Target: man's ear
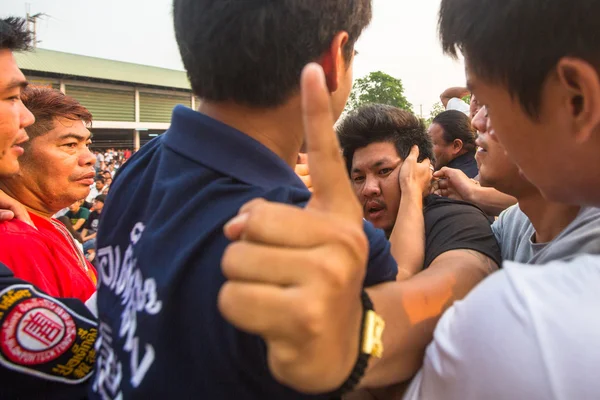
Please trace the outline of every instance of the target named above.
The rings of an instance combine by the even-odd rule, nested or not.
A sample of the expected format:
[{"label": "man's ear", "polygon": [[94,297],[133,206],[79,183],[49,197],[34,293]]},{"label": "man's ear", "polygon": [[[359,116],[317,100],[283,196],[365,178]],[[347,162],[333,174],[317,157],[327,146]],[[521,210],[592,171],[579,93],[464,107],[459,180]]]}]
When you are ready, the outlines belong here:
[{"label": "man's ear", "polygon": [[560,60],[556,67],[556,72],[558,79],[558,88],[560,97],[565,99],[564,107],[566,107],[567,114],[570,119],[573,133],[578,143],[585,143],[592,137],[594,133],[600,131],[600,78],[597,69],[589,63],[581,59],[577,58],[566,57]]},{"label": "man's ear", "polygon": [[342,31],[338,33],[333,39],[330,46],[322,56],[320,63],[324,71],[328,88],[331,93],[335,92],[338,88],[339,84],[339,79],[347,68],[349,60],[345,60],[344,56],[344,52],[349,40],[348,32]]},{"label": "man's ear", "polygon": [[455,155],[461,152],[462,150],[464,145],[461,139],[455,139],[452,144],[452,153]]}]

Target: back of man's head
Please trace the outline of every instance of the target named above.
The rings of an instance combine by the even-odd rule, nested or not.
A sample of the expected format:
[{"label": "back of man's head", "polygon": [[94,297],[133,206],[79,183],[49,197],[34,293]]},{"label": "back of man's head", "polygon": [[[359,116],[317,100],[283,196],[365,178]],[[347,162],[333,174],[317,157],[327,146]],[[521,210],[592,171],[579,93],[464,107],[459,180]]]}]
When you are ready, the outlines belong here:
[{"label": "back of man's head", "polygon": [[13,17],[9,17],[4,19],[0,19],[0,50],[23,51],[30,49],[32,36],[30,31],[27,30],[25,19]]},{"label": "back of man's head", "polygon": [[597,18],[600,14],[600,2],[596,0],[537,0],[517,1],[495,0],[442,0],[439,21],[439,32],[444,52],[453,56],[461,52],[468,58],[470,71],[488,82],[505,85],[530,116],[537,117],[540,111],[542,85],[562,57],[572,57],[586,60],[600,71],[600,48],[598,44],[600,29]]},{"label": "back of man's head", "polygon": [[385,142],[394,143],[400,159],[405,159],[409,154],[412,147],[416,145],[419,147],[419,161],[428,158],[434,162],[432,143],[423,121],[410,112],[391,106],[379,104],[371,104],[360,108],[348,114],[337,126],[337,131],[348,171],[350,172],[355,151],[374,143]]},{"label": "back of man's head", "polygon": [[476,139],[476,130],[472,127],[471,120],[463,112],[455,110],[448,110],[439,114],[433,119],[432,124],[437,124],[442,128],[444,141],[449,145],[457,139],[461,140],[463,144],[462,148],[468,152],[475,151],[476,147],[475,141]]},{"label": "back of man's head", "polygon": [[250,1],[230,0],[175,0],[173,9],[175,32],[181,55],[194,93],[204,100],[214,102],[231,102],[241,105],[259,108],[271,108],[284,104],[289,97],[298,91],[301,72],[306,63],[319,60],[323,53],[329,49],[336,34],[343,31],[349,33],[349,39],[343,48],[344,57],[348,62],[353,56],[354,44],[371,19],[371,0],[254,0]]}]

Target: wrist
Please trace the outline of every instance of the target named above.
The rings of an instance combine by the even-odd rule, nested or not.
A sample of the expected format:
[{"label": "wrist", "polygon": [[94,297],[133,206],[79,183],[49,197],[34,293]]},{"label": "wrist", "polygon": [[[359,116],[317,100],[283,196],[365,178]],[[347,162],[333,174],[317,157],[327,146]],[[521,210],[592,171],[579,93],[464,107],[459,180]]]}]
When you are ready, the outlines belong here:
[{"label": "wrist", "polygon": [[466,195],[465,201],[478,205],[481,197],[481,191],[482,187],[477,185],[473,184],[467,192],[467,197]]},{"label": "wrist", "polygon": [[369,363],[369,359],[373,356],[381,358],[383,354],[383,349],[382,336],[385,325],[385,323],[381,317],[375,313],[373,304],[367,292],[363,290],[360,297],[360,322],[358,326],[358,335],[351,335],[359,339],[355,344],[354,349],[350,354],[356,355],[347,379],[335,393],[334,397],[342,395],[356,389],[364,376]]}]

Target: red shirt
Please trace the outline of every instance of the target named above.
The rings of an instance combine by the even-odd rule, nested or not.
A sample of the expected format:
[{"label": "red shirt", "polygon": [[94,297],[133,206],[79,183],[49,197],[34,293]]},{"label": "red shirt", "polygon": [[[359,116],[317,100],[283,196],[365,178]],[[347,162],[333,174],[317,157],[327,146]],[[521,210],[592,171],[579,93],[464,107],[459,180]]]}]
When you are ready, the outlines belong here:
[{"label": "red shirt", "polygon": [[64,226],[57,219],[52,222],[30,213],[31,218],[38,230],[21,221],[15,220],[0,223],[0,261],[10,268],[16,277],[28,281],[51,296],[78,298],[85,303],[95,291],[97,276],[94,268],[85,258]]}]

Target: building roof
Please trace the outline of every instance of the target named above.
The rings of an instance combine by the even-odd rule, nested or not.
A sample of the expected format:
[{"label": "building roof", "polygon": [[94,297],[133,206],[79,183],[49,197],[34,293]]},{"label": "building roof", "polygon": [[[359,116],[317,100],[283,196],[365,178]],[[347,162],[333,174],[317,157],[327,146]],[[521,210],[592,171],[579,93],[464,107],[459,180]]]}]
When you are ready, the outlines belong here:
[{"label": "building roof", "polygon": [[15,53],[18,66],[25,71],[40,72],[49,75],[69,78],[69,77],[118,82],[191,90],[186,73],[181,71],[92,57],[73,54],[38,48],[30,52]]}]

